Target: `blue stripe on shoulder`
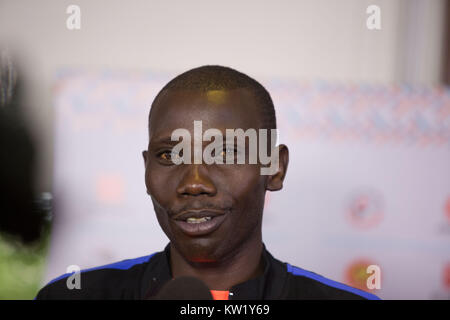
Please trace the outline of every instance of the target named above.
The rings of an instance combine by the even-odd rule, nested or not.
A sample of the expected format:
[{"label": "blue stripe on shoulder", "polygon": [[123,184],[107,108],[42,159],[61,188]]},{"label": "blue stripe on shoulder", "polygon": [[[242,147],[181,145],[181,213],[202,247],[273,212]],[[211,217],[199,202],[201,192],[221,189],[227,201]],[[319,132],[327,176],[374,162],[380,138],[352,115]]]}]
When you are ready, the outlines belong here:
[{"label": "blue stripe on shoulder", "polygon": [[[141,264],[149,261],[153,255],[157,254],[153,252],[153,254],[136,258],[132,259],[128,259],[117,262],[110,264],[92,268],[81,270],[80,273],[97,270],[102,269],[115,269],[126,270],[138,264]],[[64,278],[68,277],[76,272],[71,272],[73,273],[67,273],[60,276],[50,281],[47,285],[48,285]]]},{"label": "blue stripe on shoulder", "polygon": [[369,300],[382,300],[378,296],[346,285],[326,278],[313,272],[302,269],[291,265],[287,262],[287,271],[295,275],[304,276],[320,282],[329,286],[340,289],[345,291],[350,292],[363,297]]}]

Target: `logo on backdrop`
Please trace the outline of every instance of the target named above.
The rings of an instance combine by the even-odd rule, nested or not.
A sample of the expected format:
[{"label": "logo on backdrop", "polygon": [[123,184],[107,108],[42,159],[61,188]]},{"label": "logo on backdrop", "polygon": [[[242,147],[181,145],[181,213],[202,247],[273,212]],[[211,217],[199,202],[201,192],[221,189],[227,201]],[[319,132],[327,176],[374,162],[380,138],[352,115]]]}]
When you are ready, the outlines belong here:
[{"label": "logo on backdrop", "polygon": [[450,235],[450,195],[448,195],[443,204],[443,213],[444,217],[443,221],[439,223],[439,232],[445,234]]},{"label": "logo on backdrop", "polygon": [[381,268],[371,260],[364,258],[359,258],[350,263],[345,270],[344,278],[346,283],[351,286],[365,291],[371,291],[377,289],[381,289]]},{"label": "logo on backdrop", "polygon": [[443,275],[443,280],[444,288],[450,291],[450,262],[444,266]]},{"label": "logo on backdrop", "polygon": [[439,299],[450,300],[450,262],[448,262],[443,265],[442,270],[442,274],[441,279],[442,283],[441,288],[437,291],[433,292],[431,295],[431,299],[435,299],[435,300]]},{"label": "logo on backdrop", "polygon": [[450,225],[450,194],[447,198],[446,202],[444,206],[444,214],[446,215],[447,221]]},{"label": "logo on backdrop", "polygon": [[384,208],[383,199],[381,193],[374,189],[364,188],[353,193],[349,198],[346,209],[346,215],[351,224],[357,228],[365,229],[375,227],[382,221]]}]

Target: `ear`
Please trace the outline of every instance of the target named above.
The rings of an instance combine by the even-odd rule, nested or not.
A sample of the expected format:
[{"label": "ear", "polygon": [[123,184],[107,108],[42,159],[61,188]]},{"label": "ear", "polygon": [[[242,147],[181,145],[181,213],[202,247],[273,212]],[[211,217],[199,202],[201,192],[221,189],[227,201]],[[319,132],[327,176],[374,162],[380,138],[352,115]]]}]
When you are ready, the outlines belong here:
[{"label": "ear", "polygon": [[145,150],[141,152],[143,153],[142,154],[144,161],[144,166],[146,167],[147,162],[148,152],[149,151]]},{"label": "ear", "polygon": [[272,191],[276,191],[281,190],[283,186],[283,182],[286,175],[287,170],[289,161],[289,152],[287,146],[283,144],[278,146],[279,158],[279,164],[278,169],[276,173],[267,177],[266,184],[266,190]]},{"label": "ear", "polygon": [[[147,165],[148,155],[148,151],[144,150],[142,153],[143,158],[144,162],[145,173],[144,176],[146,178],[144,178],[146,186],[147,187],[147,178],[146,180],[147,174]],[[150,194],[148,188],[146,190],[146,191],[149,196]]]}]

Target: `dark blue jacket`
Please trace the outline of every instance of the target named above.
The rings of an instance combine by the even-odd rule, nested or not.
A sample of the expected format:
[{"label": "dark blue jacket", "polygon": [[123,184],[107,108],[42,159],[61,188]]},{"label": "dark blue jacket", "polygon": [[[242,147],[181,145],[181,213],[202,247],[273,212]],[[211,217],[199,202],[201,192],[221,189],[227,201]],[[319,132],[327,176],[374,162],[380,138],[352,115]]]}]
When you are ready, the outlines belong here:
[{"label": "dark blue jacket", "polygon": [[[153,297],[158,293],[159,289],[171,279],[171,275],[169,259],[170,255],[170,245],[168,244],[164,251],[138,258],[126,260],[111,264],[81,271],[80,277],[81,289],[68,289],[66,282],[70,274],[65,274],[53,280],[38,292],[37,299],[148,299]],[[276,259],[263,247],[263,256],[265,263],[264,273],[260,276],[234,286],[230,290],[229,300],[323,299],[380,299],[372,294],[323,277],[315,273],[282,262]]]}]

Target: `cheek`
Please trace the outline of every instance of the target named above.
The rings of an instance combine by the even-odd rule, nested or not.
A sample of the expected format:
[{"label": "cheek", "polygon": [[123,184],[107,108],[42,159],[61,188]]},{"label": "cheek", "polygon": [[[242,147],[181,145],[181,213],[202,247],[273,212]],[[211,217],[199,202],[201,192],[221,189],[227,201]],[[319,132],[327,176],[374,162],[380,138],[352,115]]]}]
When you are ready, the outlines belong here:
[{"label": "cheek", "polygon": [[170,194],[169,190],[171,190],[170,182],[173,180],[169,179],[169,175],[164,168],[153,168],[152,166],[148,166],[145,173],[145,182],[147,189],[148,193],[160,203],[164,205],[167,201],[166,197],[167,198]]},{"label": "cheek", "polygon": [[265,177],[260,175],[259,167],[255,168],[255,166],[250,166],[246,168],[244,166],[241,170],[237,170],[232,176],[234,177],[233,181],[228,182],[231,187],[230,191],[237,204],[239,213],[238,220],[253,223],[259,219],[262,214],[262,212],[264,201],[265,191],[264,187]]},{"label": "cheek", "polygon": [[169,223],[167,210],[170,206],[171,193],[168,191],[171,190],[170,181],[167,172],[163,171],[165,169],[148,167],[145,174],[145,181],[148,193],[150,194],[152,201],[154,210],[159,224],[164,233],[170,238],[172,233]]},{"label": "cheek", "polygon": [[173,198],[173,194],[174,186],[170,185],[173,183],[173,179],[170,179],[170,174],[163,168],[156,168],[148,167],[145,176],[145,180],[147,191],[151,197],[155,213],[160,224],[163,229],[167,229],[168,221],[168,215],[167,211],[171,206],[171,201]]}]

